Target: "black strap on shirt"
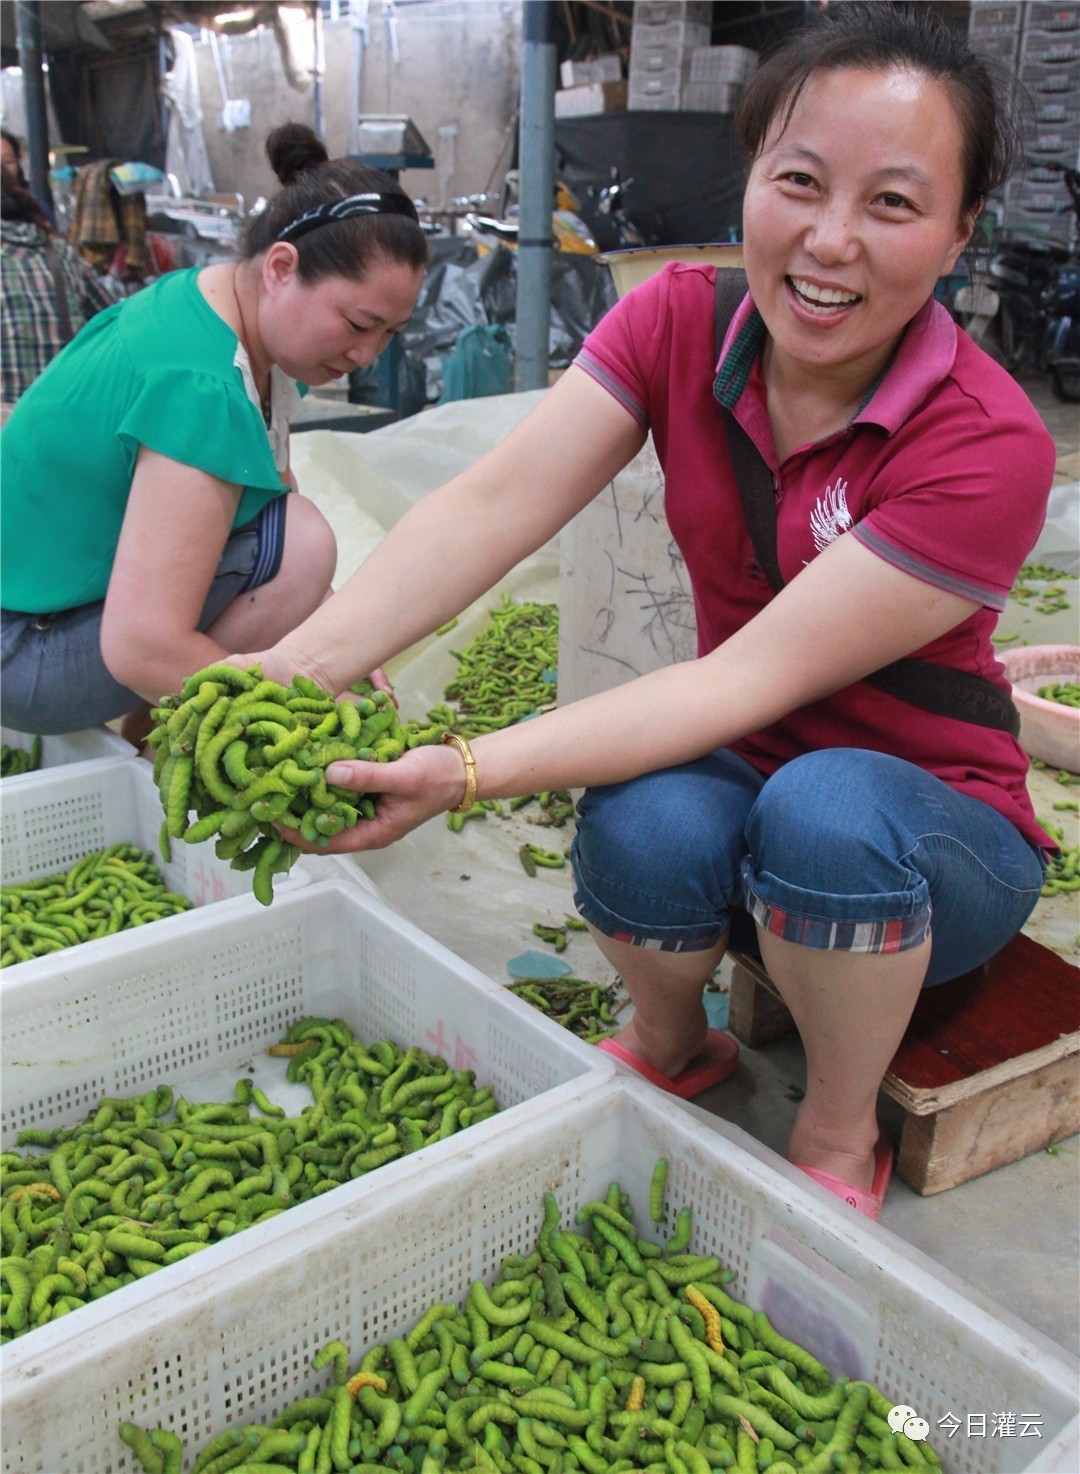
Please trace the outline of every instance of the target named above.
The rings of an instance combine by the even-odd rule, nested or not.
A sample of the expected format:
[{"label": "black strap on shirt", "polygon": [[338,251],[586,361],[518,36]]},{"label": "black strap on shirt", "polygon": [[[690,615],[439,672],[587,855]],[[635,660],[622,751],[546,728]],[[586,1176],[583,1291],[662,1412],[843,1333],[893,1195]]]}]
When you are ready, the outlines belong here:
[{"label": "black strap on shirt", "polygon": [[[928,712],[1019,735],[1019,712],[1007,692],[980,675],[913,658],[903,658],[861,678],[878,689]],[[733,415],[717,401],[722,415],[728,447],[741,505],[759,566],[772,589],[779,593],[785,582],[778,563],[775,492],[772,475],[753,442]],[[718,361],[728,327],[748,288],[743,270],[717,267],[714,303],[714,366]]]},{"label": "black strap on shirt", "polygon": [[44,250],[45,259],[52,275],[55,289],[56,307],[62,345],[66,345],[73,338],[74,334],[67,293],[67,286],[59,256],[51,241],[47,238]]}]

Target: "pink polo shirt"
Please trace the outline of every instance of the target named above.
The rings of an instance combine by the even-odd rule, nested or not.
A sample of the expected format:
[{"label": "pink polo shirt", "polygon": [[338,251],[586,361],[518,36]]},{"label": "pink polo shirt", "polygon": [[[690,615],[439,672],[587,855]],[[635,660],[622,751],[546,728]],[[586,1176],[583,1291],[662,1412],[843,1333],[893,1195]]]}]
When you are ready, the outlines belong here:
[{"label": "pink polo shirt", "polygon": [[[844,430],[797,449],[778,464],[769,425],[759,351],[765,327],[747,296],[727,332],[719,365],[714,364],[713,321],[714,268],[674,263],[621,299],[588,337],[576,361],[650,431],[665,475],[666,517],[688,568],[695,601],[699,654],[711,652],[774,597],[757,564],[732,473],[715,385],[772,470],[777,492],[777,542],[780,567],[786,582],[837,537],[849,532],[876,555],[917,578],[978,602],[979,608],[958,626],[911,655],[980,675],[1009,690],[990,638],[1016,576],[1042,528],[1055,464],[1055,444],[1026,396],[1009,375],[973,344],[933,299],[912,320],[891,363],[855,417]],[[733,749],[764,774],[807,751],[846,746],[892,753],[1001,811],[1035,845],[1052,843],[1036,823],[1026,785],[1028,759],[1012,735],[949,717],[936,716],[859,681],[733,744]]]}]

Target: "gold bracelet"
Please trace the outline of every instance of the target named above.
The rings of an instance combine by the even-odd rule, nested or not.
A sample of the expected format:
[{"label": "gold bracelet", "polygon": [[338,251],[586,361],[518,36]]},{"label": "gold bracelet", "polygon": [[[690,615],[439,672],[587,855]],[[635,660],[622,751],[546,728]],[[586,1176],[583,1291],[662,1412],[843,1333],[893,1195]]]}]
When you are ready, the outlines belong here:
[{"label": "gold bracelet", "polygon": [[478,784],[475,760],[468,742],[458,734],[448,732],[443,739],[444,744],[451,744],[457,747],[461,754],[465,764],[466,782],[463,798],[459,804],[447,811],[454,814],[467,813],[475,804]]}]

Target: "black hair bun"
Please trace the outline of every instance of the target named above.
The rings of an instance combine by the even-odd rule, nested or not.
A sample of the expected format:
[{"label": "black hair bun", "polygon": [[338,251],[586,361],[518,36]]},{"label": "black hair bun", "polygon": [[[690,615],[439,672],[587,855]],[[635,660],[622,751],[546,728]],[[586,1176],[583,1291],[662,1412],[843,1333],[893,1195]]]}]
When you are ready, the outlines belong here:
[{"label": "black hair bun", "polygon": [[294,122],[284,124],[274,129],[267,137],[265,147],[267,156],[274,173],[282,185],[288,185],[297,175],[327,162],[329,157],[325,147],[311,128],[306,125]]}]

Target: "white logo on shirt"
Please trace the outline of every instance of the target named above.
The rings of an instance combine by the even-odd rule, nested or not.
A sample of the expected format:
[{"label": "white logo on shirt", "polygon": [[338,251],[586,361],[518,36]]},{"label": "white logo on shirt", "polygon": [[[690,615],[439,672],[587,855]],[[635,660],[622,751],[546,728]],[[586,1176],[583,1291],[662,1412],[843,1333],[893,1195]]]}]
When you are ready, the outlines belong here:
[{"label": "white logo on shirt", "polygon": [[810,518],[810,523],[816,549],[819,553],[852,526],[853,521],[846,502],[847,482],[839,478],[834,488],[827,486],[824,498],[819,497]]}]

